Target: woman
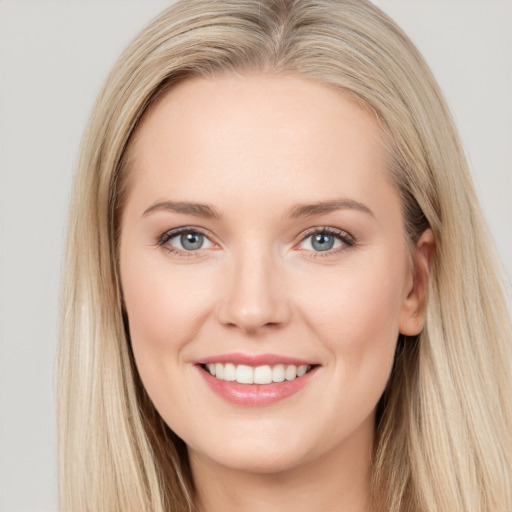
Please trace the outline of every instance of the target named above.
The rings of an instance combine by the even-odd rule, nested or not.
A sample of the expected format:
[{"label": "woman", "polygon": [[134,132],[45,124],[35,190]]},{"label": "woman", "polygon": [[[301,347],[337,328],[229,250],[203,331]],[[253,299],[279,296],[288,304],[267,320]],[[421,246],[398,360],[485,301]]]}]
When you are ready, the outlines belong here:
[{"label": "woman", "polygon": [[438,87],[414,46],[395,24],[370,3],[359,1],[187,1],[169,8],[138,36],[115,66],[96,105],[84,140],[72,204],[64,285],[60,358],[61,510],[282,510],[505,511],[511,507],[510,325],[496,259],[478,205],[453,123]]}]

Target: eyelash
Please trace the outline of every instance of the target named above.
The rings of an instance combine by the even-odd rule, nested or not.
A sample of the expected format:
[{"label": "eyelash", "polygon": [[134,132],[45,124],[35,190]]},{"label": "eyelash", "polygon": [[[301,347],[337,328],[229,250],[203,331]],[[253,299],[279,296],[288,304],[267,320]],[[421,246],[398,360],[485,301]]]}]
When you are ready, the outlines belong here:
[{"label": "eyelash", "polygon": [[169,240],[184,233],[196,233],[201,235],[208,239],[209,239],[208,235],[201,230],[195,227],[189,226],[185,226],[180,228],[179,228],[168,231],[164,233],[158,237],[156,245],[162,247],[170,253],[182,257],[197,257],[199,250],[194,251],[190,250],[189,251],[178,249],[169,245],[166,245]]},{"label": "eyelash", "polygon": [[317,258],[322,258],[332,256],[333,254],[337,254],[345,250],[354,247],[357,243],[357,239],[345,231],[340,229],[329,227],[316,227],[308,230],[302,237],[299,244],[301,244],[306,240],[313,235],[326,235],[331,236],[342,242],[343,246],[336,249],[323,251],[302,250],[307,251],[307,256],[314,259]]},{"label": "eyelash", "polygon": [[[307,253],[308,257],[315,258],[327,257],[353,247],[357,244],[357,240],[347,232],[340,229],[329,227],[314,227],[305,232],[299,242],[301,244],[314,234],[332,236],[342,242],[343,246],[334,250],[317,251],[301,249]],[[198,228],[190,226],[183,227],[167,231],[158,237],[155,245],[162,247],[170,253],[180,257],[197,257],[200,250],[181,250],[166,244],[170,240],[184,233],[194,233],[202,235],[209,240],[208,235]]]}]

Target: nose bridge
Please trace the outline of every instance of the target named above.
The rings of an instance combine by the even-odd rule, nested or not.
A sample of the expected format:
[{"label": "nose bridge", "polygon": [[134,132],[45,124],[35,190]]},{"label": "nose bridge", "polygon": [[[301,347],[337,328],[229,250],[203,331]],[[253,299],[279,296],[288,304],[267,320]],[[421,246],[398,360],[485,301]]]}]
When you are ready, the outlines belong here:
[{"label": "nose bridge", "polygon": [[253,332],[264,326],[281,326],[289,319],[290,307],[283,282],[283,273],[278,256],[266,245],[253,240],[238,247],[233,253],[227,269],[227,291],[221,307],[220,318],[222,323],[238,327],[247,332]]}]

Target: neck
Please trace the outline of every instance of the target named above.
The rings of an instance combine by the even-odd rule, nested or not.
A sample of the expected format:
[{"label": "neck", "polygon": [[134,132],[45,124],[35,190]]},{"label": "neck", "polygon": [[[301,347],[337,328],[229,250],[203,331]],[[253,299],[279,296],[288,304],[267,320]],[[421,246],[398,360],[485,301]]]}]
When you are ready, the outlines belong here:
[{"label": "neck", "polygon": [[245,512],[287,512],[291,510],[295,512],[370,512],[370,494],[371,450],[374,431],[363,433],[359,432],[356,439],[345,439],[343,443],[313,460],[305,461],[287,469],[276,472],[249,472],[220,465],[200,454],[190,451],[190,461],[196,489],[197,512],[237,512],[241,510]]}]

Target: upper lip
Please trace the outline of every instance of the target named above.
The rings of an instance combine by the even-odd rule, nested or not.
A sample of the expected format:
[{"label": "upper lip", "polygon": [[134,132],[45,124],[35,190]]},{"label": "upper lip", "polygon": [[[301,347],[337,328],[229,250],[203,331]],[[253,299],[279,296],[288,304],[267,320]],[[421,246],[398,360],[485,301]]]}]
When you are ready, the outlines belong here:
[{"label": "upper lip", "polygon": [[237,364],[242,364],[250,366],[276,365],[278,364],[302,366],[303,365],[313,365],[313,362],[293,357],[275,354],[263,354],[255,355],[239,353],[230,353],[226,354],[221,354],[203,358],[197,360],[193,364],[230,363]]}]

